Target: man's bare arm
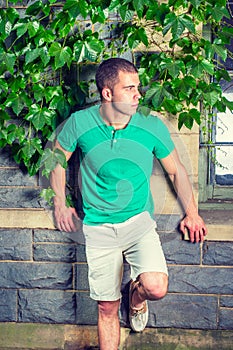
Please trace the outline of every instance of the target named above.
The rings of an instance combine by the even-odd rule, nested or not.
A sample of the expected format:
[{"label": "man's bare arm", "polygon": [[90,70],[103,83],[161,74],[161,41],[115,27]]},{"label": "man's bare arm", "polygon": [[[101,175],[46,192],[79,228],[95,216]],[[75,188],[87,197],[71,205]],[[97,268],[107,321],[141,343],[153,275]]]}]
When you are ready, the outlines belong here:
[{"label": "man's bare arm", "polygon": [[185,234],[185,230],[188,229],[191,242],[196,242],[203,241],[207,233],[207,229],[203,220],[199,215],[197,207],[194,198],[191,184],[185,168],[181,162],[178,155],[175,149],[170,155],[165,158],[161,159],[161,163],[168,174],[171,180],[179,198],[182,204],[186,214],[185,218],[181,221],[180,226],[181,231]]},{"label": "man's bare arm", "polygon": [[[73,219],[74,215],[78,220],[78,216],[75,209],[70,207],[68,208],[66,205],[66,196],[65,192],[66,182],[66,173],[64,168],[59,164],[58,164],[55,169],[51,172],[50,177],[50,182],[51,186],[55,193],[54,202],[54,213],[57,229],[68,232],[75,231],[76,229]],[[63,149],[57,141],[54,147],[60,150],[65,154],[67,162],[70,158],[73,152],[69,152]]]}]

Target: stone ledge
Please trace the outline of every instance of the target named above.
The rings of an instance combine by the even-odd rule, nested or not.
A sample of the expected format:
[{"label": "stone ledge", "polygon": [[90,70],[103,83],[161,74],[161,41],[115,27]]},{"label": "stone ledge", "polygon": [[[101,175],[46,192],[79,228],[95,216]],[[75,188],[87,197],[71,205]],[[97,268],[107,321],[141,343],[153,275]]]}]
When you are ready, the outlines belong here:
[{"label": "stone ledge", "polygon": [[8,208],[6,209],[0,209],[0,224],[1,228],[32,228],[32,229],[36,228],[55,229],[52,211],[46,210],[42,208]]},{"label": "stone ledge", "polygon": [[203,218],[207,224],[208,232],[207,240],[224,241],[233,241],[233,209],[206,208],[208,209],[204,209],[200,210],[200,213]]},{"label": "stone ledge", "polygon": [[[35,229],[39,228],[46,229],[55,229],[52,210],[48,210],[43,208],[8,208],[6,209],[0,208],[0,228],[28,228]],[[233,241],[233,210],[209,210],[200,210],[200,213],[207,225],[208,231],[208,235],[206,240],[211,241]],[[189,240],[188,234],[184,236],[185,240]]]},{"label": "stone ledge", "polygon": [[[207,241],[233,241],[233,210],[231,209],[228,210],[212,208],[213,209],[209,208],[207,209],[203,209],[199,210],[200,215],[201,215],[205,222],[208,230],[208,234],[206,238]],[[184,236],[185,240],[189,240],[189,238],[188,233]]]},{"label": "stone ledge", "polygon": [[[0,350],[71,350],[98,349],[97,331],[96,326],[55,325],[15,323],[0,323]],[[191,330],[175,329],[153,328],[146,328],[143,333],[133,333],[127,328],[121,328],[121,350],[141,350],[146,349],[151,350],[156,348],[161,350],[174,349],[179,347],[179,349],[194,350],[209,349],[233,350],[233,345],[232,341],[233,331],[211,331]]]}]

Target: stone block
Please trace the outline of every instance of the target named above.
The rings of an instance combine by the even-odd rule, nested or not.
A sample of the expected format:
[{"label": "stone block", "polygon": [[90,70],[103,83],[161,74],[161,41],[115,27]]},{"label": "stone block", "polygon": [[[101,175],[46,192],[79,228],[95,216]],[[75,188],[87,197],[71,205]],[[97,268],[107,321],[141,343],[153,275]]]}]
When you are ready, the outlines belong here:
[{"label": "stone block", "polygon": [[13,290],[0,290],[0,322],[15,322],[16,320],[16,307],[17,295],[17,291]]},{"label": "stone block", "polygon": [[0,169],[0,186],[36,186],[37,184],[37,178],[35,177],[30,176],[26,173],[25,175],[19,168],[13,168],[11,169],[7,168],[5,168]]},{"label": "stone block", "polygon": [[220,307],[222,307],[233,308],[233,296],[221,296],[220,299]]},{"label": "stone block", "polygon": [[32,260],[32,231],[25,229],[15,229],[11,230],[7,229],[0,229],[0,260],[17,260],[19,261]]},{"label": "stone block", "polygon": [[149,302],[149,316],[148,327],[168,327],[192,329],[217,329],[217,310],[218,302],[217,297],[210,296],[184,295],[172,294],[168,294],[164,299],[157,301]]},{"label": "stone block", "polygon": [[14,262],[0,262],[0,288],[23,288],[27,289],[37,288],[52,289],[63,290],[72,289],[72,279],[73,281],[72,265],[63,263],[26,263],[22,262],[18,263]]},{"label": "stone block", "polygon": [[198,174],[198,167],[199,145],[199,134],[191,134],[183,135],[177,134],[172,136],[181,161],[184,165],[188,174],[192,176]]},{"label": "stone block", "polygon": [[75,289],[78,290],[89,290],[88,277],[88,268],[87,264],[79,263],[77,264],[75,264],[75,277],[76,275],[75,282]]},{"label": "stone block", "polygon": [[233,252],[233,242],[209,242],[205,241],[203,247],[203,264],[206,265],[210,265],[233,266],[233,258],[232,260]]},{"label": "stone block", "polygon": [[[148,301],[149,309],[149,316],[148,327],[160,327],[196,329],[217,329],[217,321],[218,297],[197,295],[171,294],[171,293],[161,300],[155,301]],[[124,289],[120,307],[120,321],[122,326],[129,327],[128,313],[129,305],[129,285]]]},{"label": "stone block", "polygon": [[53,350],[64,349],[64,325],[59,324],[53,325],[55,324],[22,323],[16,322],[18,323],[0,323],[0,349],[3,350]]},{"label": "stone block", "polygon": [[65,243],[72,243],[72,240],[70,239],[70,235],[65,232],[57,230],[38,229],[35,229],[34,232],[34,236],[33,238],[35,243],[44,243],[48,242]]},{"label": "stone block", "polygon": [[81,245],[79,243],[76,247],[76,261],[79,262],[86,262],[87,260],[86,261],[85,245]]},{"label": "stone block", "polygon": [[[34,242],[37,243],[44,243],[48,242],[49,243],[77,243],[80,245],[84,245],[84,238],[81,227],[80,230],[76,232],[70,232],[72,233],[56,230],[38,229],[34,230]],[[83,255],[83,251],[85,254],[85,247],[80,247],[77,252],[80,256]]]},{"label": "stone block", "polygon": [[59,323],[64,323],[66,324],[75,323],[75,311],[76,301],[75,294],[71,292],[56,291],[38,290],[19,290],[18,313],[18,322]]},{"label": "stone block", "polygon": [[219,294],[231,294],[233,289],[233,268],[210,267],[188,266],[169,266],[169,292],[182,293]]},{"label": "stone block", "polygon": [[35,261],[51,261],[64,262],[71,263],[76,261],[76,249],[75,245],[61,244],[35,244],[33,248],[33,256]]},{"label": "stone block", "polygon": [[[0,167],[11,167],[18,166],[11,155],[11,151],[10,147],[6,146],[6,147],[0,149]],[[1,5],[3,2],[3,1],[0,1],[0,5],[2,7],[5,5]]]},{"label": "stone block", "polygon": [[40,190],[35,188],[0,188],[0,208],[40,208],[41,206],[39,202],[40,198]]},{"label": "stone block", "polygon": [[[167,233],[177,231],[180,221],[180,215],[168,214],[160,214],[162,215],[155,214],[155,218],[157,225],[157,231],[162,232],[160,231],[164,231]],[[180,235],[179,237],[181,238],[182,236]]]},{"label": "stone block", "polygon": [[76,324],[83,325],[96,325],[97,323],[97,303],[96,301],[91,299],[89,295],[89,292],[79,292],[77,293],[76,294]]},{"label": "stone block", "polygon": [[230,309],[226,308],[220,308],[219,319],[219,328],[223,330],[223,329],[228,330],[233,330],[233,308]]},{"label": "stone block", "polygon": [[160,233],[160,237],[162,244],[163,250],[168,264],[174,264],[195,265],[199,265],[201,261],[201,252],[199,244],[192,244],[188,241],[181,240],[182,236],[178,233]]}]

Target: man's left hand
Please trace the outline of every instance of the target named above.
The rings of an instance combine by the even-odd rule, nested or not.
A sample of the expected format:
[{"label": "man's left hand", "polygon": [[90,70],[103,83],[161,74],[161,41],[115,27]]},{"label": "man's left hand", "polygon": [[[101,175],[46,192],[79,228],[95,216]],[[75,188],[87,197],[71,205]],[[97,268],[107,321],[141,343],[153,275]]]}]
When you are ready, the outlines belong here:
[{"label": "man's left hand", "polygon": [[187,229],[188,230],[189,236],[189,238],[192,243],[194,242],[198,243],[199,242],[203,242],[205,237],[207,234],[207,229],[205,224],[202,218],[198,215],[198,214],[194,216],[190,216],[186,215],[180,224],[180,228],[181,232],[185,235]]}]

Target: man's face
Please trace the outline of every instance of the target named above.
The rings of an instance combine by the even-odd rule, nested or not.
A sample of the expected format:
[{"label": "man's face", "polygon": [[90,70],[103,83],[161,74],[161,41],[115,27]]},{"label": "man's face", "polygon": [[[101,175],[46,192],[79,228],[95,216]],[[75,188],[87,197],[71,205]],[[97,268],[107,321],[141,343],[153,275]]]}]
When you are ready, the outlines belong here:
[{"label": "man's face", "polygon": [[139,100],[141,96],[138,89],[140,84],[139,78],[137,73],[129,73],[120,71],[118,78],[118,83],[115,84],[111,93],[111,100],[114,111],[125,116],[130,116],[136,113],[137,108],[139,103]]}]

